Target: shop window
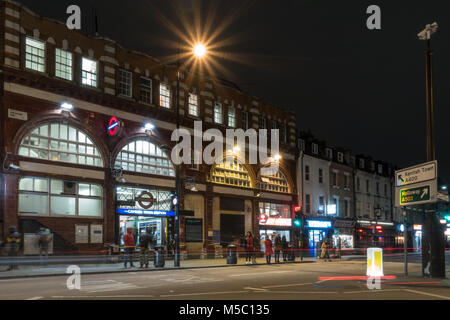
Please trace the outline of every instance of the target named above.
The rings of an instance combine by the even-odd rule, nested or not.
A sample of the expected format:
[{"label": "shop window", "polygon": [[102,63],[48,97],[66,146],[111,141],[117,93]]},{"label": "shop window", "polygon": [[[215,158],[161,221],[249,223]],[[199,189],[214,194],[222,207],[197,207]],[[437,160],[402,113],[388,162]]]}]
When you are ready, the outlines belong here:
[{"label": "shop window", "polygon": [[25,56],[25,68],[41,72],[45,72],[45,43],[31,38],[26,36],[25,45],[25,49],[26,53]]},{"label": "shop window", "polygon": [[49,179],[30,177],[20,178],[19,185],[19,214],[24,215],[59,216],[75,216],[98,217],[102,217],[102,186],[95,184],[77,182],[54,179]]},{"label": "shop window", "polygon": [[261,175],[261,179],[260,188],[267,191],[274,192],[289,193],[289,189],[288,184],[286,178],[283,173],[279,169],[275,175]]},{"label": "shop window", "polygon": [[264,202],[260,202],[259,205],[260,217],[259,221],[260,225],[269,225],[290,227],[292,224],[292,217],[289,205],[272,203]]},{"label": "shop window", "polygon": [[66,80],[72,81],[72,53],[57,48],[55,54],[55,76]]},{"label": "shop window", "polygon": [[97,62],[86,58],[82,58],[82,84],[85,85],[90,86],[97,87]]},{"label": "shop window", "polygon": [[165,153],[160,148],[154,144],[145,140],[136,140],[125,146],[117,156],[115,165],[121,167],[123,170],[136,172],[173,177],[175,175],[172,163]]},{"label": "shop window", "polygon": [[186,226],[186,242],[202,242],[203,240],[203,236],[202,219],[187,219],[185,220]]},{"label": "shop window", "polygon": [[84,165],[103,167],[103,162],[100,154],[97,148],[89,137],[81,131],[68,125],[56,123],[50,123],[41,126],[35,129],[22,140],[19,150],[19,155],[27,157],[36,158],[53,161],[67,162]]},{"label": "shop window", "polygon": [[239,162],[235,157],[233,161],[224,161],[216,166],[211,173],[211,181],[215,183],[229,185],[239,187],[247,188],[251,188],[251,181],[247,170],[244,165]]},{"label": "shop window", "polygon": [[166,84],[162,83],[160,83],[160,106],[166,108],[170,109],[170,104],[171,93],[170,86]]}]

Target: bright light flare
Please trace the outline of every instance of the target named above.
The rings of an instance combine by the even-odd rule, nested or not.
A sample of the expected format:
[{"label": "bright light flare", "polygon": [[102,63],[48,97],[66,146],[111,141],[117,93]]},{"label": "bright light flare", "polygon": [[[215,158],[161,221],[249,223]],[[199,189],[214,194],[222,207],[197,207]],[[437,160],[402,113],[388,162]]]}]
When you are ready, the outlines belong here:
[{"label": "bright light flare", "polygon": [[194,54],[197,58],[201,58],[205,56],[207,51],[206,47],[203,44],[199,43],[195,45],[193,49]]}]

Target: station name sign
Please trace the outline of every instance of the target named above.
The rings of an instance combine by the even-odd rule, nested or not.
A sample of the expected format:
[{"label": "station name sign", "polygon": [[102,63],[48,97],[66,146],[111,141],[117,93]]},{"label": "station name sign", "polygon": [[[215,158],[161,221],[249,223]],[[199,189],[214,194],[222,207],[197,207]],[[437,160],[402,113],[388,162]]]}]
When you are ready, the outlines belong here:
[{"label": "station name sign", "polygon": [[155,210],[135,209],[130,209],[118,208],[116,213],[123,215],[127,215],[148,216],[157,216],[164,217],[175,216],[175,212],[173,211]]}]

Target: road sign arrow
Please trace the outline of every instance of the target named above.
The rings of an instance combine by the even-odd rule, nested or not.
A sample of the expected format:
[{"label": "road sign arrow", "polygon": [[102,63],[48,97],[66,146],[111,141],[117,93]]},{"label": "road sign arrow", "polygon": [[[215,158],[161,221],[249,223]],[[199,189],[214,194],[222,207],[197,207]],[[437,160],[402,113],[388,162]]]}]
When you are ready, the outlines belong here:
[{"label": "road sign arrow", "polygon": [[400,174],[398,177],[403,183],[404,181],[404,180]]},{"label": "road sign arrow", "polygon": [[428,188],[424,188],[426,189],[423,189],[421,197],[422,200],[424,196],[428,194],[429,189]]}]

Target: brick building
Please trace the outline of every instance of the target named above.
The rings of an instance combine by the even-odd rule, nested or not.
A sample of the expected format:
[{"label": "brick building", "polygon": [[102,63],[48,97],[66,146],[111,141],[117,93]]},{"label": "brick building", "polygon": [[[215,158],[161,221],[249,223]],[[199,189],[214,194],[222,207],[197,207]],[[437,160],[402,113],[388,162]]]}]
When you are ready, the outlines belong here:
[{"label": "brick building", "polygon": [[[171,195],[175,188],[175,169],[170,157],[172,146],[171,135],[176,126],[176,68],[145,54],[125,49],[112,40],[68,30],[64,23],[40,17],[13,1],[0,1],[0,16],[5,23],[0,27],[1,40],[0,53],[0,99],[1,125],[0,146],[2,163],[1,178],[0,232],[5,233],[9,225],[17,225],[21,233],[36,233],[42,225],[54,232],[55,250],[99,251],[109,244],[120,244],[122,233],[131,226],[136,233],[147,227],[153,232],[158,245],[165,245],[173,232],[171,212]],[[291,236],[292,222],[292,206],[297,203],[295,176],[296,155],[295,118],[293,114],[244,94],[232,83],[181,69],[180,74],[179,114],[181,127],[193,132],[194,120],[202,121],[203,130],[215,128],[223,132],[228,128],[280,128],[280,170],[274,176],[261,176],[259,164],[253,165],[233,154],[234,160],[215,165],[189,164],[179,166],[182,186],[181,208],[185,214],[181,219],[182,244],[190,251],[199,251],[227,243],[249,231],[264,235],[275,230]],[[248,145],[240,147],[248,152]]]}]

